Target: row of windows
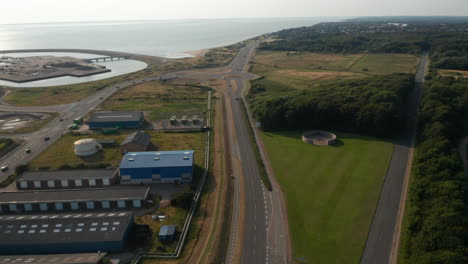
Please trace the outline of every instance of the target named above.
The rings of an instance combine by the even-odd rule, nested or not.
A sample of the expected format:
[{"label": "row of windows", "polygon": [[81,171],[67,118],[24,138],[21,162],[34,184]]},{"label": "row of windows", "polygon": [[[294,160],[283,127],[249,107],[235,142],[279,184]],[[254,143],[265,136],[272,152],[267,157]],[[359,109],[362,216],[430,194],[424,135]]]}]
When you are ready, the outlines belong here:
[{"label": "row of windows", "polygon": [[[74,182],[74,186],[80,187],[83,186],[83,180],[79,179],[75,179],[77,180],[62,180],[60,181],[61,187],[69,187],[70,183],[70,182]],[[47,183],[47,187],[52,188],[56,187],[56,181],[54,180],[48,180]],[[36,188],[42,188],[42,182],[37,180],[33,182],[33,186]],[[23,180],[19,182],[21,188],[28,188],[28,181]],[[96,179],[89,179],[88,181],[88,185],[91,186],[97,186]],[[110,179],[102,179],[102,184],[105,185],[110,185]]]},{"label": "row of windows", "polygon": [[[77,210],[81,208],[79,202],[71,202],[67,203],[61,202],[54,202],[52,208],[51,204],[45,203],[38,203],[40,211],[45,211],[51,208],[58,210],[64,210],[64,205],[68,204],[71,210]],[[109,209],[111,206],[111,201],[100,201],[102,202],[87,201],[85,204],[86,209],[95,209],[96,203],[100,203],[102,209]],[[126,208],[126,200],[117,200],[117,208]],[[28,203],[23,205],[24,211],[33,211],[33,204]],[[141,200],[132,200],[132,204],[134,208],[141,208]],[[18,204],[8,204],[8,211],[17,211],[18,207]]]}]

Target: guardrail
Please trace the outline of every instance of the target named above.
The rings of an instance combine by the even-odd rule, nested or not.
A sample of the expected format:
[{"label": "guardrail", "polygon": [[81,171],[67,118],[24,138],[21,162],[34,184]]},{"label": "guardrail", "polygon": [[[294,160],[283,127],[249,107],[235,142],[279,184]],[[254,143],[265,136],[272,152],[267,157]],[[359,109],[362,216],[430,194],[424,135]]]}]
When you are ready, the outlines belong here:
[{"label": "guardrail", "polygon": [[[131,262],[131,264],[135,264],[139,263],[142,259],[149,258],[161,258],[174,259],[179,258],[183,248],[185,244],[185,242],[189,229],[192,219],[199,201],[209,169],[210,159],[210,142],[211,134],[210,130],[207,130],[206,146],[205,151],[204,171],[199,185],[194,196],[189,212],[183,226],[180,238],[173,253],[161,253],[139,252],[137,253]],[[211,90],[208,93],[208,107],[207,126],[211,126]]]}]

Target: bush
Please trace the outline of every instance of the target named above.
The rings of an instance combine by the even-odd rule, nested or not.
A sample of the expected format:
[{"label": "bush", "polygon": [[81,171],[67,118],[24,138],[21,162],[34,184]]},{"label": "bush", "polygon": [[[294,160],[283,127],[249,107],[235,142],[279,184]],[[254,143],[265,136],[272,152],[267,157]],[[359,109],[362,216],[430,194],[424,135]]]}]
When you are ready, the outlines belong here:
[{"label": "bush", "polygon": [[18,165],[15,169],[16,176],[17,174],[18,176],[24,173],[25,171],[29,170],[29,165],[27,164],[20,164],[22,165]]},{"label": "bush", "polygon": [[190,190],[191,191],[184,191],[177,194],[176,194],[175,198],[171,200],[171,205],[177,207],[183,208],[188,210],[191,207],[195,192],[194,194],[194,192]]}]

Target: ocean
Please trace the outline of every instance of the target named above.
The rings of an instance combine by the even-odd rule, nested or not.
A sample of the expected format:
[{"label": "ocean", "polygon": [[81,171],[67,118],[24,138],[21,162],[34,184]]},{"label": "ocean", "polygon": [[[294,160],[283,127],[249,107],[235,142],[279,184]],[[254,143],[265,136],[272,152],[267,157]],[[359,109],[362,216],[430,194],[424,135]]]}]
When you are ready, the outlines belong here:
[{"label": "ocean", "polygon": [[312,17],[308,18],[229,19],[203,19],[181,20],[133,21],[89,22],[0,25],[0,50],[69,48],[82,49],[97,49],[126,52],[165,57],[174,58],[188,56],[184,52],[223,46],[263,34],[288,28],[313,25],[320,22],[336,21],[340,18]]}]

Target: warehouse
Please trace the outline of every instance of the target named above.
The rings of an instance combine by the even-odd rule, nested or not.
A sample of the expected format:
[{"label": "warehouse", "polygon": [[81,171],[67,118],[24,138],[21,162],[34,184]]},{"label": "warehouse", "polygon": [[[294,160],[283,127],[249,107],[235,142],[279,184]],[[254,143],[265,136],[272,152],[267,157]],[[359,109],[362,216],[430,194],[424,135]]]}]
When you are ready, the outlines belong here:
[{"label": "warehouse", "polygon": [[122,251],[125,246],[128,234],[134,225],[132,212],[122,212],[110,213],[106,213],[72,214],[25,215],[7,216],[0,216],[0,254],[54,254],[96,252],[115,252]]},{"label": "warehouse", "polygon": [[98,264],[101,259],[107,254],[99,251],[99,253],[95,252],[96,253],[79,253],[57,254],[23,255],[0,255],[0,263],[3,264],[48,264],[52,263],[57,264]]},{"label": "warehouse", "polygon": [[77,170],[35,171],[25,171],[16,181],[16,186],[18,190],[45,189],[55,189],[78,188],[92,188],[109,186],[118,183],[118,170],[114,168],[110,169],[89,169]]},{"label": "warehouse", "polygon": [[173,183],[192,182],[194,159],[193,160],[194,150],[185,150],[183,151],[169,151],[147,152],[131,152],[126,154],[123,158],[120,165],[120,180],[122,184],[128,183],[139,184],[162,183]]},{"label": "warehouse", "polygon": [[0,193],[0,214],[7,214],[29,212],[49,212],[72,211],[85,210],[89,211],[93,210],[114,209],[135,209],[145,207],[149,193],[149,187],[140,186],[138,187],[110,188],[78,189],[64,190],[29,191],[19,192],[6,192]]},{"label": "warehouse", "polygon": [[104,112],[96,112],[92,113],[88,121],[89,128],[92,129],[115,128],[137,128],[141,126],[144,121],[144,117],[143,112],[139,111],[106,111]]}]

